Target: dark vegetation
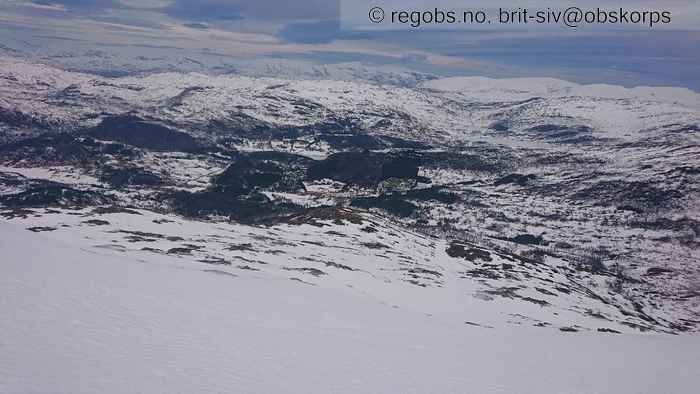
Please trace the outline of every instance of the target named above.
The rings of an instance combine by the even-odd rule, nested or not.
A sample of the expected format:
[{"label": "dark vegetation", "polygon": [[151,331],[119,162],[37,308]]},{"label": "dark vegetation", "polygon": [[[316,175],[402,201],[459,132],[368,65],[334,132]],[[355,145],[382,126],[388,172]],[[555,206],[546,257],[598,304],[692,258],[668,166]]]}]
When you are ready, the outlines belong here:
[{"label": "dark vegetation", "polygon": [[541,235],[537,236],[530,234],[520,234],[510,239],[513,242],[524,245],[546,245],[547,243]]},{"label": "dark vegetation", "polygon": [[277,152],[254,152],[237,155],[230,166],[221,174],[213,178],[213,189],[218,192],[235,194],[237,195],[246,194],[259,189],[277,191],[296,192],[304,190],[303,182],[307,169],[314,160],[299,155]]},{"label": "dark vegetation", "polygon": [[175,130],[160,124],[153,122],[144,120],[138,117],[129,115],[107,117],[96,127],[88,131],[88,135],[101,140],[114,141],[133,146],[158,151],[169,151],[196,152],[201,150],[202,144],[189,134]]},{"label": "dark vegetation", "polygon": [[141,167],[126,167],[122,168],[106,167],[102,169],[102,172],[100,179],[103,182],[108,183],[115,188],[119,188],[127,186],[160,186],[163,182],[160,176],[156,175]]},{"label": "dark vegetation", "polygon": [[249,194],[241,195],[220,192],[213,190],[198,192],[177,191],[162,197],[169,202],[174,211],[184,216],[189,217],[225,216],[232,220],[247,223],[255,223],[283,216],[301,212],[302,208],[292,203],[276,202],[271,200],[263,194],[253,192]]},{"label": "dark vegetation", "polygon": [[584,125],[571,126],[551,124],[543,124],[527,129],[526,131],[539,138],[551,140],[559,143],[574,144],[589,142],[596,139],[592,134],[593,130],[589,127]]},{"label": "dark vegetation", "polygon": [[[219,135],[218,141],[225,145],[246,140],[256,140],[261,141],[282,140],[290,142],[294,146],[302,146],[311,147],[323,143],[327,144],[335,151],[354,151],[392,149],[429,149],[429,145],[425,143],[392,136],[376,135],[369,135],[363,127],[349,119],[330,117],[319,123],[301,126],[277,126],[266,123],[242,113],[230,114],[230,118],[225,121],[218,120],[210,122],[206,128],[207,132]],[[307,105],[318,105],[310,102],[297,102],[301,112],[306,111]]]},{"label": "dark vegetation", "polygon": [[642,210],[660,208],[672,208],[678,201],[682,199],[684,194],[680,190],[665,188],[663,189],[649,182],[635,181],[613,180],[611,181],[600,181],[573,194],[572,197],[578,199],[595,201],[600,203],[615,204],[618,206],[628,206],[635,210]]},{"label": "dark vegetation", "polygon": [[448,151],[435,151],[421,152],[421,163],[424,167],[432,169],[444,168],[456,170],[465,170],[489,173],[497,173],[508,169],[518,160],[506,151],[496,152],[489,151],[472,153],[458,150],[452,150]]},{"label": "dark vegetation", "polygon": [[315,163],[309,168],[308,175],[309,180],[315,180],[327,178],[346,183],[363,186],[375,186],[381,181],[392,178],[413,179],[418,179],[418,171],[420,163],[420,157],[413,151],[404,151],[385,153],[380,153],[365,151],[363,152],[343,152],[334,154],[321,161]]},{"label": "dark vegetation", "polygon": [[452,192],[446,191],[444,187],[438,186],[431,187],[418,189],[413,189],[408,191],[403,194],[403,197],[408,200],[439,202],[445,204],[453,204],[461,200],[460,196]]},{"label": "dark vegetation", "polygon": [[0,196],[0,204],[10,208],[43,207],[82,207],[94,205],[102,205],[112,202],[111,198],[97,192],[77,190],[66,185],[54,182],[47,181],[30,187],[26,190],[19,193]]},{"label": "dark vegetation", "polygon": [[139,154],[136,150],[119,143],[105,143],[92,138],[66,134],[47,133],[39,136],[25,139],[0,146],[0,156],[2,161],[10,162],[24,160],[30,160],[39,164],[46,163],[55,165],[68,164],[82,164],[89,165],[107,155],[112,155],[125,159],[134,158]]},{"label": "dark vegetation", "polygon": [[0,107],[0,125],[5,125],[12,128],[29,128],[35,130],[46,130],[50,128],[56,128],[58,124],[15,110]]},{"label": "dark vegetation", "polygon": [[351,206],[364,209],[376,208],[381,209],[393,215],[400,217],[407,217],[412,215],[418,208],[418,206],[406,200],[398,195],[391,194],[389,195],[383,195],[375,197],[359,197],[352,199]]}]

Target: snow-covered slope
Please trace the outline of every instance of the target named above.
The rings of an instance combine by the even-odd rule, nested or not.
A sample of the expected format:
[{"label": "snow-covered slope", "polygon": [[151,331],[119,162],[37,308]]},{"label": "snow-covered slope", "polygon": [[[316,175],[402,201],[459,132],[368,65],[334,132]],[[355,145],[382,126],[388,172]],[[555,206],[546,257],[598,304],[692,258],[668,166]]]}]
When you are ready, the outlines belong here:
[{"label": "snow-covered slope", "polygon": [[277,273],[250,271],[229,272],[167,256],[116,255],[61,242],[0,222],[0,247],[3,251],[0,280],[0,309],[6,318],[0,319],[0,391],[10,393],[115,393],[129,391],[156,393],[189,392],[306,392],[313,393],[404,392],[555,393],[568,392],[603,393],[690,393],[700,383],[696,368],[700,360],[700,344],[693,336],[605,335],[540,332],[536,329],[484,328],[441,316],[429,315],[408,305],[390,305],[375,294],[363,294],[350,287],[310,286]]},{"label": "snow-covered slope", "polygon": [[251,270],[298,280],[300,284],[345,288],[444,319],[483,326],[537,326],[557,330],[677,333],[697,331],[700,321],[700,210],[700,151],[698,94],[678,90],[583,86],[550,79],[495,80],[480,78],[437,80],[413,88],[334,80],[293,80],[174,72],[113,78],[71,72],[15,58],[0,58],[0,213],[2,220],[88,250],[146,260],[175,257],[193,264],[205,262],[232,275]]},{"label": "snow-covered slope", "polygon": [[630,332],[651,330],[668,331],[664,327],[684,316],[680,311],[653,311],[653,317],[647,316],[642,308],[619,295],[606,292],[606,276],[590,276],[580,273],[566,261],[552,258],[539,262],[461,242],[450,242],[408,231],[382,218],[345,209],[324,208],[288,219],[287,223],[269,227],[254,227],[232,223],[212,223],[187,220],[171,215],[161,215],[146,211],[56,210],[25,212],[26,217],[9,218],[9,223],[22,224],[25,229],[100,255],[122,255],[145,261],[176,257],[185,262],[210,264],[209,270],[234,276],[256,273],[262,276],[286,277],[307,285],[336,289],[347,289],[387,305],[409,309],[447,321],[484,327],[531,326],[576,331],[609,332]]}]

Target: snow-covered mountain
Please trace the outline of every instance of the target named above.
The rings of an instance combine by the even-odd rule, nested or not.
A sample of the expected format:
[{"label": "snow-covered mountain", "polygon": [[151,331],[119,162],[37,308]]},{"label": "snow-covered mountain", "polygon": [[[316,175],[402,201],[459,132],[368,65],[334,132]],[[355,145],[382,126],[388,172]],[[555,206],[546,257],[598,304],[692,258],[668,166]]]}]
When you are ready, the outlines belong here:
[{"label": "snow-covered mountain", "polygon": [[[324,299],[324,308],[356,308],[338,327],[353,319],[396,312],[398,322],[428,324],[438,335],[467,336],[466,347],[492,329],[521,340],[581,335],[581,345],[612,333],[693,334],[700,326],[700,188],[700,95],[686,89],[586,86],[550,79],[451,78],[404,84],[325,79],[268,78],[192,73],[162,73],[114,78],[72,72],[14,57],[0,57],[0,214],[4,239],[37,244],[38,251],[15,250],[6,269],[3,300],[25,297],[32,272],[61,270],[40,257],[59,248],[80,263],[56,261],[81,279],[85,269],[116,271],[123,261],[136,276],[142,274],[135,261],[156,265],[143,275],[177,275],[178,286],[186,286],[187,277],[221,295],[257,299],[249,288],[277,289],[253,311],[287,294],[298,309],[318,306],[307,298]],[[148,300],[175,291],[167,284],[135,292]],[[35,309],[26,305],[18,321],[3,328],[14,333]],[[444,391],[460,391],[460,381],[446,382]],[[109,262],[89,269],[88,256]],[[596,392],[599,386],[590,382],[575,387]],[[20,265],[24,252],[36,268]],[[97,300],[112,303],[114,299],[87,292]],[[231,294],[224,283],[244,288]],[[629,346],[644,340],[629,335]],[[199,293],[192,300],[212,301]],[[543,392],[529,382],[529,392]]]},{"label": "snow-covered mountain", "polygon": [[[323,55],[319,56],[317,61],[309,60],[309,56],[262,56],[248,57],[219,52],[210,48],[186,49],[168,45],[138,45],[132,46],[108,45],[102,48],[88,45],[78,39],[35,36],[33,42],[5,37],[5,43],[0,43],[0,56],[7,56],[33,63],[38,62],[66,70],[110,77],[135,75],[140,76],[158,73],[201,73],[219,75],[234,75],[252,77],[269,77],[291,79],[330,80],[340,80],[414,87],[419,83],[438,78],[430,73],[417,71],[400,65],[376,64],[369,65],[355,60],[351,56],[347,59],[340,58],[333,59],[333,53],[327,54],[333,61],[329,63],[322,61]],[[58,47],[55,40],[63,41]]]}]

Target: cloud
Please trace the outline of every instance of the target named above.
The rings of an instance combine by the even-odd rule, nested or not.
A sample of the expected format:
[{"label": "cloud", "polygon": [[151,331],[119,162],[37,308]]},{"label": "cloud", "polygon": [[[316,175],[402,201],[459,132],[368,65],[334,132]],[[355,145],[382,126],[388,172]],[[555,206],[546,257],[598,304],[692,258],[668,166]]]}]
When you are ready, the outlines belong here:
[{"label": "cloud", "polygon": [[291,42],[314,44],[331,42],[340,37],[341,35],[339,20],[334,20],[330,21],[323,21],[307,23],[292,23],[285,26],[277,33],[278,37],[286,41]]},{"label": "cloud", "polygon": [[187,21],[195,20],[200,21],[235,20],[246,19],[262,21],[274,21],[281,23],[288,21],[313,21],[333,19],[339,19],[339,0],[334,0],[229,0],[5,0],[4,3],[9,4],[31,6],[35,8],[62,8],[69,11],[78,12],[106,10],[144,10],[157,11],[167,16]]},{"label": "cloud", "polygon": [[184,20],[208,21],[223,20],[236,20],[243,19],[240,6],[234,1],[212,0],[189,1],[183,0],[176,0],[171,3],[162,9],[166,14],[172,17]]},{"label": "cloud", "polygon": [[192,23],[184,23],[183,26],[195,29],[204,30],[208,29],[209,27],[208,25],[204,23],[194,22]]},{"label": "cloud", "polygon": [[116,0],[31,0],[30,3],[40,6],[59,6],[65,8],[66,10],[79,9],[91,9],[110,8],[119,7],[122,5]]},{"label": "cloud", "polygon": [[123,6],[134,9],[161,9],[167,7],[171,2],[171,0],[118,0]]},{"label": "cloud", "polygon": [[337,19],[339,14],[338,7],[338,1],[326,0],[298,0],[294,1],[286,0],[200,0],[196,1],[184,0],[174,0],[169,6],[165,7],[165,11],[168,15],[182,19],[211,21],[218,20],[238,19],[242,18],[265,21],[279,21],[320,20]]},{"label": "cloud", "polygon": [[65,12],[66,8],[60,4],[56,4],[48,2],[44,3],[45,2],[27,2],[20,5],[38,10],[47,11],[56,11]]}]

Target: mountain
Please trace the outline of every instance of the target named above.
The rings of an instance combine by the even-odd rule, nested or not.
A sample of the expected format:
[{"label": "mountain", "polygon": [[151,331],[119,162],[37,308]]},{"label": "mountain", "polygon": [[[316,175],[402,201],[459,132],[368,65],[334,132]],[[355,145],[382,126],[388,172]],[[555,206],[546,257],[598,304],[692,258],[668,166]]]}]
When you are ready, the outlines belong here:
[{"label": "mountain", "polygon": [[558,333],[687,333],[699,330],[699,253],[700,95],[688,90],[586,86],[550,79],[453,78],[424,81],[415,86],[326,79],[288,79],[173,72],[111,78],[69,71],[15,57],[3,57],[0,62],[0,209],[3,221],[84,251],[120,259],[174,262],[230,277],[288,278],[301,287],[342,290],[469,328],[531,326]]}]

